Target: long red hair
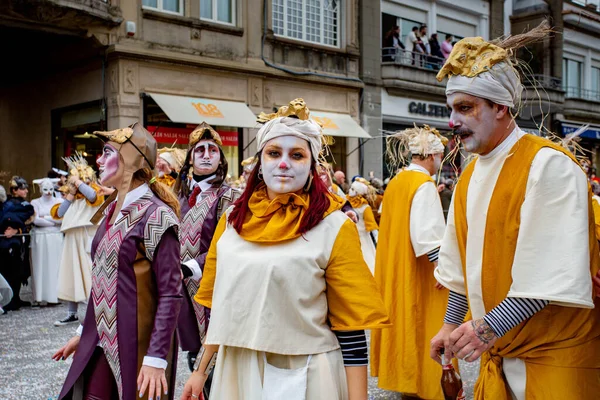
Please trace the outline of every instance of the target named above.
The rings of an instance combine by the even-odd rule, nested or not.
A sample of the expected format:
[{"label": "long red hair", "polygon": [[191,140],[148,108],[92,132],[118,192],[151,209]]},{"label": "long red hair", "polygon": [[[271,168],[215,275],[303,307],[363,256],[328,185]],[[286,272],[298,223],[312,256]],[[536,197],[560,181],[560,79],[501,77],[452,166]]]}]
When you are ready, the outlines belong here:
[{"label": "long red hair", "polygon": [[[310,173],[312,177],[312,182],[308,191],[310,200],[308,209],[302,218],[298,231],[299,234],[304,234],[316,226],[323,218],[325,212],[330,208],[331,194],[319,176],[315,163],[313,160]],[[261,163],[260,154],[256,156],[258,160],[247,181],[246,187],[240,198],[233,203],[234,207],[229,216],[228,221],[238,233],[241,233],[242,228],[249,210],[248,203],[256,188],[264,181],[258,177]]]}]

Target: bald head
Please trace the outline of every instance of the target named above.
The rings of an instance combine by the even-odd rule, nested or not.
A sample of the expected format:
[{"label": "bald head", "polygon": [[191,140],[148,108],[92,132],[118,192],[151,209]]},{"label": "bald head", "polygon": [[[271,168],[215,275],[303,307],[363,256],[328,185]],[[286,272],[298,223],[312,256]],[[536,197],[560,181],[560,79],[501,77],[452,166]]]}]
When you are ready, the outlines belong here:
[{"label": "bald head", "polygon": [[345,174],[341,171],[336,171],[334,174],[334,176],[336,180],[339,184],[344,184],[345,182]]}]

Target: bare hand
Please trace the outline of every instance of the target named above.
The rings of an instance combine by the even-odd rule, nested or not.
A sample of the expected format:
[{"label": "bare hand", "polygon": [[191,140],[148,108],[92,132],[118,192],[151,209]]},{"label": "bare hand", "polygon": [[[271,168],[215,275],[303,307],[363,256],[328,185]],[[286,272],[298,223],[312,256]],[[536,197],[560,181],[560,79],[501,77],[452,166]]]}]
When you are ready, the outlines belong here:
[{"label": "bare hand", "polygon": [[195,371],[190,377],[186,383],[180,400],[196,400],[203,399],[203,390],[206,380],[207,376],[197,371]]},{"label": "bare hand", "polygon": [[164,392],[166,396],[168,393],[168,387],[165,374],[165,370],[161,368],[156,368],[144,365],[143,365],[138,376],[137,383],[139,390],[139,396],[142,398],[148,389],[148,398],[160,398]]},{"label": "bare hand", "polygon": [[454,330],[459,327],[456,325],[444,323],[443,327],[439,331],[434,338],[431,339],[430,346],[430,357],[435,361],[441,365],[441,354],[440,350],[443,348],[445,349],[444,353],[446,358],[449,359],[453,358],[452,353],[450,349],[450,336]]},{"label": "bare hand", "polygon": [[110,196],[115,190],[116,189],[104,186],[99,185],[100,189],[97,191],[97,195],[102,196]]},{"label": "bare hand", "polygon": [[56,361],[64,360],[68,359],[70,355],[75,353],[78,347],[80,340],[80,336],[78,335],[73,337],[60,349],[52,356],[52,359]]},{"label": "bare hand", "polygon": [[438,282],[435,283],[435,287],[438,291],[439,290],[446,288]]},{"label": "bare hand", "polygon": [[347,211],[345,214],[355,223],[359,222],[358,221],[358,218],[355,212],[353,211]]},{"label": "bare hand", "polygon": [[11,227],[7,227],[5,231],[4,230],[4,234],[6,238],[10,238],[17,234],[18,234],[19,231],[18,230]]},{"label": "bare hand", "polygon": [[498,338],[488,324],[482,319],[465,322],[458,328],[451,333],[450,338],[450,347],[453,354],[458,358],[468,362],[472,362],[478,359],[483,353],[491,348]]}]

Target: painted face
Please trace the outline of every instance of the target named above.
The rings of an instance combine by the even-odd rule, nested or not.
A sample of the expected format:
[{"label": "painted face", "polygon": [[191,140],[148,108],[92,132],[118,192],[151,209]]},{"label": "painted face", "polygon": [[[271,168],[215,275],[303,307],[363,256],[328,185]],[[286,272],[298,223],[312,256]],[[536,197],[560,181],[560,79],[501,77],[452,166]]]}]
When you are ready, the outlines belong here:
[{"label": "painted face", "polygon": [[219,149],[216,143],[211,140],[201,140],[196,145],[193,151],[193,165],[194,173],[198,175],[209,175],[215,173],[219,165],[221,158]]},{"label": "painted face", "polygon": [[99,179],[102,184],[106,186],[115,186],[120,180],[122,176],[122,172],[119,167],[120,159],[117,149],[109,143],[104,145],[102,156],[97,161],[100,173]]},{"label": "painted face", "polygon": [[170,173],[170,169],[171,169],[169,165],[163,158],[159,157],[158,156],[155,164],[155,168],[158,172],[160,176]]},{"label": "painted face", "polygon": [[359,195],[366,195],[368,190],[367,186],[360,182],[357,181],[353,182],[349,190],[349,195],[352,197]]},{"label": "painted face", "polygon": [[48,197],[52,197],[54,192],[54,186],[52,182],[44,180],[41,184],[41,191],[43,195],[44,196]]},{"label": "painted face", "polygon": [[490,106],[486,100],[477,97],[462,93],[455,93],[447,97],[447,102],[451,112],[449,125],[453,128],[454,134],[458,136],[465,150],[469,152],[485,155],[491,151],[499,144],[494,134],[498,126],[498,122],[496,115],[495,107]]},{"label": "painted face", "polygon": [[301,191],[306,184],[311,170],[312,157],[308,142],[300,138],[293,136],[281,136],[268,141],[261,155],[261,162],[263,174],[263,178],[267,187],[270,197],[274,197],[274,195],[288,193],[295,193]]}]

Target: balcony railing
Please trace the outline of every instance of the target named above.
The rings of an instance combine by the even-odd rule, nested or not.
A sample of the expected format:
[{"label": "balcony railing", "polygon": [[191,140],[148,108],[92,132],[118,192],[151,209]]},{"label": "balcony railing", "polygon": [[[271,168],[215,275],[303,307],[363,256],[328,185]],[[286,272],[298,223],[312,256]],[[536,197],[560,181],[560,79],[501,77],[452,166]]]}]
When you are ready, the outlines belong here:
[{"label": "balcony railing", "polygon": [[565,92],[565,98],[576,98],[593,101],[600,102],[600,91],[585,89],[578,87],[562,87]]},{"label": "balcony railing", "polygon": [[562,79],[550,76],[533,74],[534,75],[527,75],[523,81],[525,87],[534,87],[547,89],[554,90],[562,90]]},{"label": "balcony railing", "polygon": [[423,53],[410,51],[399,48],[387,47],[382,49],[382,63],[386,65],[392,65],[394,64],[411,67],[429,70],[437,72],[443,65],[446,60],[442,57],[433,56]]}]

